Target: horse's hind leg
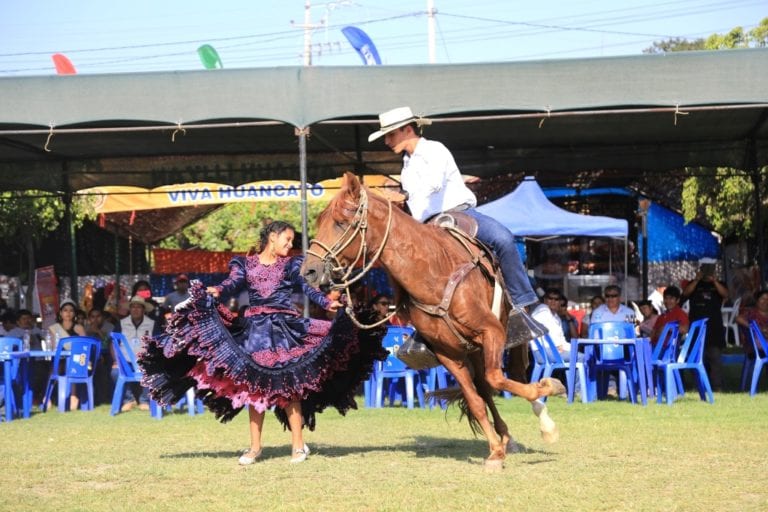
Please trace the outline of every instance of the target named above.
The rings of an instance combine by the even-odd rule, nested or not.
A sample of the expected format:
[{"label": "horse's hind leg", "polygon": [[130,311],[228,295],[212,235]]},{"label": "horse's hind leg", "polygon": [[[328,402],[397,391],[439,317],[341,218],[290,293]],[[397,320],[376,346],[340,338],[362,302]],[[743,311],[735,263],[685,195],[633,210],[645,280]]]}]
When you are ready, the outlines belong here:
[{"label": "horse's hind leg", "polygon": [[471,357],[475,370],[474,382],[479,393],[484,400],[491,413],[493,420],[493,427],[500,438],[502,446],[505,447],[506,453],[515,453],[519,451],[519,446],[511,436],[507,425],[499,413],[494,398],[496,391],[489,385],[484,376],[485,372],[483,359],[479,353],[473,353]]},{"label": "horse's hind leg", "polygon": [[478,392],[473,383],[473,378],[467,366],[458,361],[437,354],[439,360],[455,378],[460,387],[468,408],[474,419],[480,426],[489,444],[490,455],[485,461],[486,467],[498,468],[502,467],[505,456],[506,444],[502,444],[495,432],[488,419],[486,407],[486,403]]}]

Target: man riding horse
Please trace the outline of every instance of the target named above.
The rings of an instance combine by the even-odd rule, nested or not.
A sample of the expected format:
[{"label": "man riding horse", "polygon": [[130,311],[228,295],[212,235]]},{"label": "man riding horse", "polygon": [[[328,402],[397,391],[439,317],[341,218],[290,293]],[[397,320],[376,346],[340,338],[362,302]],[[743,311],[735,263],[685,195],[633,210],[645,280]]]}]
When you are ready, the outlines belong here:
[{"label": "man riding horse", "polygon": [[383,136],[385,144],[394,152],[403,155],[403,167],[401,173],[402,194],[389,193],[389,199],[399,202],[406,201],[412,216],[422,222],[445,212],[462,212],[474,218],[477,224],[476,238],[491,248],[498,261],[507,293],[512,306],[507,324],[508,346],[515,346],[544,335],[547,330],[528,315],[524,308],[537,303],[538,299],[532,288],[518,252],[513,234],[498,221],[475,210],[477,203],[475,195],[465,184],[451,153],[442,143],[426,139],[419,134],[421,126],[429,124],[428,120],[415,117],[410,107],[400,107],[380,114],[380,129],[369,136],[368,141],[372,142]]}]

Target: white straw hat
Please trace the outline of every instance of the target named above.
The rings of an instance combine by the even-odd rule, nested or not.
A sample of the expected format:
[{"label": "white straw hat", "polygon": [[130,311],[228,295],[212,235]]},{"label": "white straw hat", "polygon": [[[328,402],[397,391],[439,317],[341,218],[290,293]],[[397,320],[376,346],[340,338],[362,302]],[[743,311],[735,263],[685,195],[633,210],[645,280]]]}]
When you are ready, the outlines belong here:
[{"label": "white straw hat", "polygon": [[415,121],[418,126],[428,125],[432,122],[428,119],[415,116],[410,107],[405,107],[399,107],[383,113],[379,115],[380,129],[368,136],[368,141],[371,142],[392,131]]},{"label": "white straw hat", "polygon": [[137,295],[132,297],[129,301],[129,305],[132,304],[139,304],[143,306],[145,313],[150,313],[155,308],[152,304],[146,301],[140,296]]}]

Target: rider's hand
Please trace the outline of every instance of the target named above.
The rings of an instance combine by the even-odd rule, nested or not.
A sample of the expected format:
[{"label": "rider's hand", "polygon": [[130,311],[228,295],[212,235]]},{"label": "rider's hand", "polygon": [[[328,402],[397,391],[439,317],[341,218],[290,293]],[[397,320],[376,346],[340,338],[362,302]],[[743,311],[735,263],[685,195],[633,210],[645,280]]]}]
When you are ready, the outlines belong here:
[{"label": "rider's hand", "polygon": [[402,204],[406,202],[407,196],[403,193],[391,188],[383,187],[376,190],[386,199],[394,203]]},{"label": "rider's hand", "polygon": [[335,313],[339,308],[343,308],[344,306],[341,302],[334,300],[328,306],[327,310]]}]

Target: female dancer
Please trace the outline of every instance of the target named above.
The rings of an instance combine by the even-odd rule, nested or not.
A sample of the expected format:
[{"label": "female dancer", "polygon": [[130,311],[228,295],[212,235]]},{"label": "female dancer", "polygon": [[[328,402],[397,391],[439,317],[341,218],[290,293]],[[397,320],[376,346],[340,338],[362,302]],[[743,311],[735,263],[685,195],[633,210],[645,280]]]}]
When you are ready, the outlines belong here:
[{"label": "female dancer", "polygon": [[[274,406],[277,417],[291,431],[292,463],[303,462],[309,453],[302,436],[302,425],[314,431],[316,414],[331,404],[342,414],[355,407],[354,394],[356,387],[370,375],[374,360],[383,360],[387,354],[381,347],[381,332],[358,331],[346,315],[340,314],[332,321],[303,318],[292,306],[292,294],[298,288],[314,303],[329,311],[339,308],[341,303],[326,298],[323,293],[309,286],[300,274],[302,257],[290,257],[295,230],[286,222],[274,221],[261,231],[259,253],[243,257],[235,257],[230,263],[230,276],[219,285],[205,290],[198,281],[193,281],[188,300],[178,305],[164,335],[145,340],[146,350],[138,359],[144,373],[143,383],[149,387],[151,396],[163,404],[177,401],[191,385],[197,386],[197,394],[222,422],[229,421],[244,405],[249,408],[250,448],[239,459],[240,465],[252,464],[262,455],[261,435],[265,411]],[[238,294],[242,287],[247,287],[250,305],[242,317],[235,317],[214,299]]]}]

